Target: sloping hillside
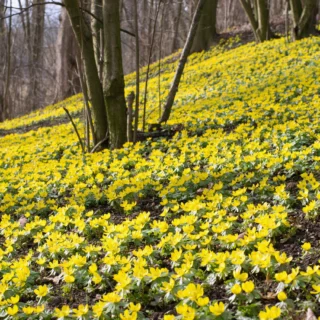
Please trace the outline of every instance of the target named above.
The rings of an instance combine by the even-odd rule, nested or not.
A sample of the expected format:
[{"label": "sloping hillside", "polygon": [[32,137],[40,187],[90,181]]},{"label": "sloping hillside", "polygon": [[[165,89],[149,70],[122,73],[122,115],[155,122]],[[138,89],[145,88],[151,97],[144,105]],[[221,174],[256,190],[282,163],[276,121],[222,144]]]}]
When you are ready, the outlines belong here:
[{"label": "sloping hillside", "polygon": [[[44,124],[53,119],[64,121],[63,104],[76,116],[83,109],[81,97],[77,96],[33,114],[0,124],[0,220],[1,244],[0,317],[10,319],[167,319],[304,319],[308,309],[319,317],[320,281],[319,249],[320,231],[320,118],[319,98],[320,54],[318,37],[288,44],[282,39],[258,45],[250,44],[239,46],[239,40],[233,40],[208,52],[190,56],[169,125],[181,124],[184,128],[171,139],[151,139],[134,145],[128,144],[121,150],[82,155],[74,131],[69,123],[32,130],[39,122]],[[156,122],[159,115],[159,100],[165,99],[176,65],[169,56],[162,64],[159,89],[159,63],[152,66],[147,111],[149,123]],[[128,93],[134,88],[134,74],[126,77]]]}]

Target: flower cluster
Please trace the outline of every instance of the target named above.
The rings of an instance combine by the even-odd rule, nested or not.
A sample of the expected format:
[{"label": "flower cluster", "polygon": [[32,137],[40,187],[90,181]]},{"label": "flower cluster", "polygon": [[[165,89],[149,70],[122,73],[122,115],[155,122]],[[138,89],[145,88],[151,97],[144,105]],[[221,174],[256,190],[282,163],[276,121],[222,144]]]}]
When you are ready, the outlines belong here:
[{"label": "flower cluster", "polygon": [[[236,41],[190,57],[169,125],[182,124],[185,128],[169,140],[163,138],[127,145],[119,150],[82,155],[70,124],[65,124],[20,134],[11,134],[0,138],[0,314],[8,319],[151,319],[156,314],[162,319],[291,319],[320,303],[320,266],[312,257],[318,252],[313,239],[294,237],[296,216],[317,221],[320,204],[320,179],[317,173],[320,167],[319,82],[320,65],[319,39],[311,38],[288,44],[282,39],[258,45],[249,44],[227,51]],[[59,115],[54,106],[35,114],[1,124],[0,129],[11,129]],[[152,69],[148,107],[149,123],[155,122],[158,114],[152,107],[156,105],[158,82]],[[161,97],[167,93],[175,66],[168,58],[163,64]],[[82,107],[77,96],[66,102],[75,113]],[[285,250],[282,244],[293,239],[298,242],[296,251]],[[127,91],[134,83],[133,74],[127,77]]]}]

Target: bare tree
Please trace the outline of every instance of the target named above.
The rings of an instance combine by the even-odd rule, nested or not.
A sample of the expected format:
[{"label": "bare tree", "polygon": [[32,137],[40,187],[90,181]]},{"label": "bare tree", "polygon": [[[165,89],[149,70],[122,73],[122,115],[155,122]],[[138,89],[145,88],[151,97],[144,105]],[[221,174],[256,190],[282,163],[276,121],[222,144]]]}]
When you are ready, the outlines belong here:
[{"label": "bare tree", "polygon": [[65,0],[64,3],[70,19],[71,24],[79,46],[84,65],[84,69],[91,101],[95,126],[95,135],[98,141],[104,140],[108,131],[108,127],[107,116],[104,99],[102,87],[100,80],[96,63],[91,30],[88,21],[83,17],[83,13],[80,8],[77,0]]},{"label": "bare tree", "polygon": [[199,0],[197,7],[195,11],[186,42],[180,58],[178,67],[167,98],[163,113],[160,120],[160,123],[166,122],[169,119],[176,94],[177,94],[182,74],[193,44],[194,39],[198,28],[199,22],[201,18],[202,12],[206,1],[211,1],[209,0]]}]

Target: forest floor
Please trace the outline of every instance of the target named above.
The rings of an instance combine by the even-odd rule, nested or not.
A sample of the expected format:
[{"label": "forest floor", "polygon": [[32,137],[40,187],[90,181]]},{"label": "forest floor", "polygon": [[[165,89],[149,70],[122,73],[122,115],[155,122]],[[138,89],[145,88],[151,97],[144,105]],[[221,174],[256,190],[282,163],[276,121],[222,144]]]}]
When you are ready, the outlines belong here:
[{"label": "forest floor", "polygon": [[[171,117],[163,130],[175,129],[169,136],[149,138],[134,145],[129,143],[119,150],[82,154],[76,136],[62,108],[66,106],[75,119],[79,132],[84,135],[84,127],[80,119],[83,108],[82,96],[78,95],[34,113],[0,124],[0,317],[10,319],[171,319],[306,319],[306,315],[320,316],[320,267],[319,263],[320,219],[320,100],[320,66],[319,39],[315,37],[292,43],[283,38],[257,45],[251,42],[244,33],[243,38],[229,34],[208,52],[196,53],[189,58]],[[156,123],[177,65],[175,55],[162,60],[160,74],[158,62],[151,66],[147,110],[147,124]],[[126,75],[126,94],[135,88],[135,74]],[[142,78],[146,77],[146,68],[142,68]]]}]

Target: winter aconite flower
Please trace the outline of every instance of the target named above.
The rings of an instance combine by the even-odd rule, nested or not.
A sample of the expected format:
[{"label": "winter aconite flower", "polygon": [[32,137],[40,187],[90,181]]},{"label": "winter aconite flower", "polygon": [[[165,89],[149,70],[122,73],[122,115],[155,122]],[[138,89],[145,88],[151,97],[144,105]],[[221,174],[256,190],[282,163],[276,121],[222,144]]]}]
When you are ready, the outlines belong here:
[{"label": "winter aconite flower", "polygon": [[270,307],[269,309],[268,305],[265,310],[266,311],[261,311],[259,314],[259,319],[262,320],[271,320],[279,318],[281,314],[281,309],[279,307],[275,306]]},{"label": "winter aconite flower", "polygon": [[34,292],[37,296],[41,298],[42,297],[46,296],[47,295],[49,290],[47,286],[45,285],[41,286],[39,286],[38,289],[35,289]]},{"label": "winter aconite flower", "polygon": [[218,316],[224,313],[225,309],[225,306],[223,302],[216,302],[216,303],[210,306],[209,308],[210,312],[216,316]]},{"label": "winter aconite flower", "polygon": [[281,291],[282,292],[279,292],[277,296],[278,300],[282,302],[283,301],[287,300],[287,296],[285,292]]},{"label": "winter aconite flower", "polygon": [[241,285],[237,284],[235,284],[231,289],[231,291],[232,293],[237,295],[241,293],[242,292]]},{"label": "winter aconite flower", "polygon": [[254,290],[255,286],[253,282],[254,281],[249,281],[242,283],[242,287],[243,291],[247,293],[251,293]]},{"label": "winter aconite flower", "polygon": [[301,246],[303,250],[308,251],[311,249],[311,244],[308,242],[306,242]]}]

